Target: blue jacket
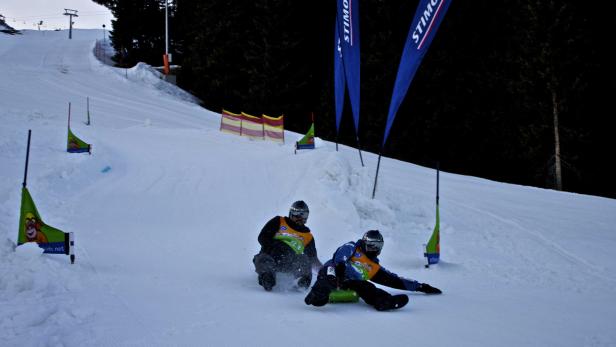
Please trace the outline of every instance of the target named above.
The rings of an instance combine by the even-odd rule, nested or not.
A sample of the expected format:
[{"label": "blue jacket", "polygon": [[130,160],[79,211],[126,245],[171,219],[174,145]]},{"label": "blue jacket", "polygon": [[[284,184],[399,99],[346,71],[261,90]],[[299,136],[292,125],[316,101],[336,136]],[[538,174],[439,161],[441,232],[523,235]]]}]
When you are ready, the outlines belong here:
[{"label": "blue jacket", "polygon": [[334,274],[336,267],[344,265],[344,278],[337,280],[342,283],[349,280],[368,280],[388,287],[402,290],[415,291],[420,284],[419,282],[401,277],[380,265],[378,257],[369,258],[363,251],[361,246],[363,241],[359,240],[355,242],[347,242],[336,250],[332,258],[325,263],[324,267],[328,274]]}]

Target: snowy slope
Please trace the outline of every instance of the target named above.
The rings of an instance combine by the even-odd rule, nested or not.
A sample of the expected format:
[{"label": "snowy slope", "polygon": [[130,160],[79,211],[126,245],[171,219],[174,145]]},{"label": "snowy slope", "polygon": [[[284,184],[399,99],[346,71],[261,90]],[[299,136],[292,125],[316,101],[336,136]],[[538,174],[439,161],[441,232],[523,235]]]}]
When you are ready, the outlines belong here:
[{"label": "snowy slope", "polygon": [[[69,41],[66,32],[25,31],[19,36],[0,35],[0,209],[0,346],[266,346],[351,345],[368,346],[616,346],[616,227],[616,200],[506,184],[441,172],[441,264],[423,269],[422,244],[427,242],[435,221],[435,172],[430,169],[386,158],[382,161],[377,198],[370,199],[377,156],[364,152],[366,167],[361,168],[356,150],[319,140],[317,150],[293,153],[292,143],[302,135],[286,132],[286,145],[251,140],[219,132],[219,114],[199,108],[188,96],[161,82],[145,65],[127,71],[102,65],[91,54],[98,30],[77,30]],[[270,293],[258,286],[251,259],[258,250],[257,235],[264,223],[276,214],[286,214],[292,201],[304,199],[312,209],[308,224],[313,231],[321,260],[325,261],[341,243],[359,238],[367,229],[380,228],[386,239],[381,263],[394,272],[444,289],[441,297],[410,293],[410,304],[400,311],[380,313],[363,303],[308,307],[303,303],[304,293],[283,285]],[[28,187],[46,224],[75,233],[77,262],[72,266],[65,256],[41,255],[37,247],[23,246],[13,249],[16,242],[27,130],[33,130]],[[72,103],[72,132],[93,145],[93,155],[65,153],[68,102]],[[92,125],[86,127],[86,97],[90,98]]]}]

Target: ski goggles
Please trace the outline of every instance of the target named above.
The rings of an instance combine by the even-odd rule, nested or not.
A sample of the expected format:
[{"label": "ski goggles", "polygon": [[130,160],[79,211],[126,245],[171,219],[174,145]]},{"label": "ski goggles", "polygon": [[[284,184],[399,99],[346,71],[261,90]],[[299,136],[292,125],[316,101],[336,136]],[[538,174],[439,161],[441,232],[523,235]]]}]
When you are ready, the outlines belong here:
[{"label": "ski goggles", "polygon": [[297,219],[298,220],[305,224],[306,223],[308,218],[309,212],[305,210],[298,210],[300,209],[291,208],[289,214],[289,218]]},{"label": "ski goggles", "polygon": [[371,252],[379,252],[382,250],[384,243],[383,241],[377,240],[368,240],[364,241],[365,246],[365,250]]}]

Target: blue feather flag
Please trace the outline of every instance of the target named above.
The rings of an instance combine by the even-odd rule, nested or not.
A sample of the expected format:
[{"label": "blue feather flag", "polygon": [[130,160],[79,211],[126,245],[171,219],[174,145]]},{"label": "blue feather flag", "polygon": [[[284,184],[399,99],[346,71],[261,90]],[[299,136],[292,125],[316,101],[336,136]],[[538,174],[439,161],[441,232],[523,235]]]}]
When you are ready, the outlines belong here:
[{"label": "blue feather flag", "polygon": [[340,44],[347,86],[349,91],[349,96],[351,103],[356,134],[358,133],[360,110],[360,46],[359,11],[358,0],[337,0],[337,28],[340,39]]},{"label": "blue feather flag", "polygon": [[334,44],[334,75],[335,97],[336,125],[336,134],[338,134],[340,126],[344,104],[345,93],[346,89],[346,82],[342,57],[341,39],[339,35],[338,24],[338,20],[336,17]]},{"label": "blue feather flag", "polygon": [[433,39],[449,7],[451,0],[422,0],[419,4],[409,31],[402,55],[394,87],[381,148],[385,145],[388,136],[397,112],[405,96],[417,70]]}]

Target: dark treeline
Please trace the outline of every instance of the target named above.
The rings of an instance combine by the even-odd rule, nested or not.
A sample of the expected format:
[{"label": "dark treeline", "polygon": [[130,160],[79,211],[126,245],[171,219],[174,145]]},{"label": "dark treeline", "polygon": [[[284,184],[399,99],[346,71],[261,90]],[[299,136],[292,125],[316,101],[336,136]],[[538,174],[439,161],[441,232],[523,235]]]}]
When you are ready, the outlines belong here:
[{"label": "dark treeline", "polygon": [[[611,24],[616,22],[614,11],[599,11],[583,2],[546,0],[460,1],[454,0],[401,106],[383,155],[431,167],[438,160],[443,170],[507,182],[551,188],[555,187],[555,119],[558,123],[563,190],[616,198],[615,170],[611,168],[613,120],[611,102],[616,90],[615,56],[611,51]],[[207,109],[285,116],[285,128],[302,133],[308,129],[311,111],[315,113],[317,136],[332,141],[336,139],[333,92],[333,64],[335,1],[231,0],[196,1],[178,0],[170,4],[170,49],[176,64],[182,65],[177,83],[200,98]],[[386,0],[364,0],[359,3],[361,18],[361,112],[359,135],[363,150],[379,152],[394,81],[401,53],[418,1]],[[127,65],[142,61],[159,66],[164,52],[164,1],[96,0],[111,9],[116,19],[113,23],[112,43],[118,52],[117,61]],[[338,142],[356,146],[350,106],[347,100]]]}]

